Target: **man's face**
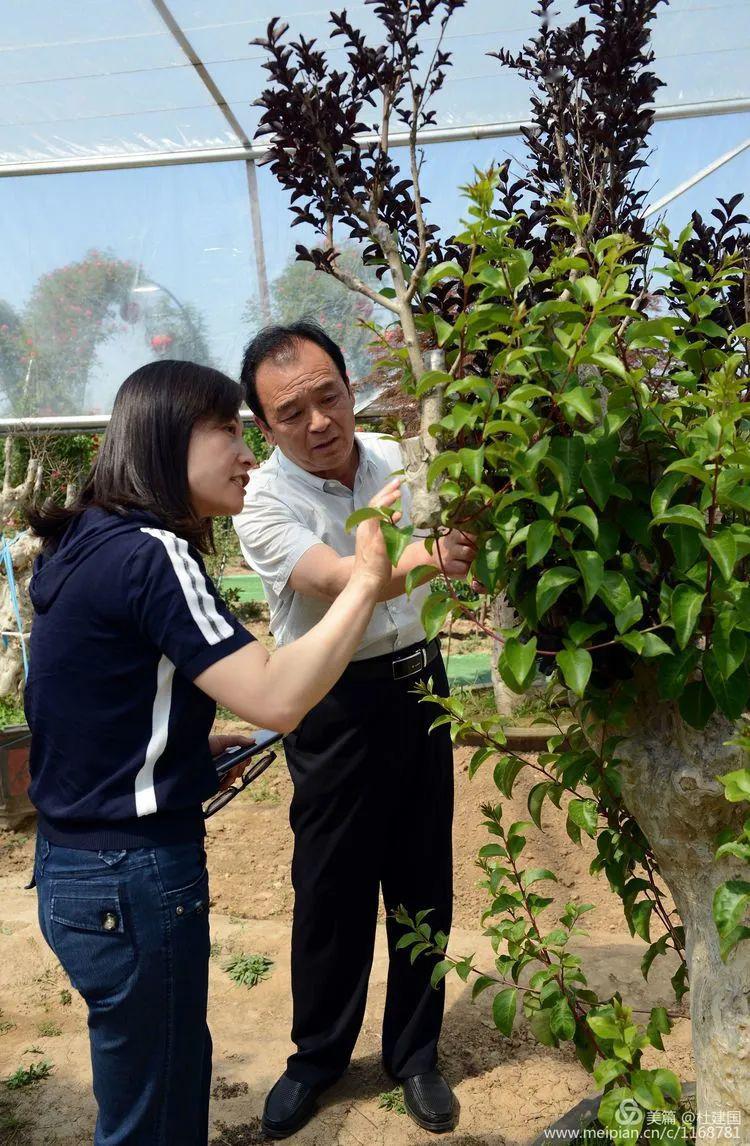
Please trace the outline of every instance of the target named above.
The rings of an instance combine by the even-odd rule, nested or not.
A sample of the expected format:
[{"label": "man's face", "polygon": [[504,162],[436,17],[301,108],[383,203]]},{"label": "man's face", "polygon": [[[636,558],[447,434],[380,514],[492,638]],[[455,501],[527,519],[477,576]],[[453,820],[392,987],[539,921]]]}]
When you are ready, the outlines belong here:
[{"label": "man's face", "polygon": [[294,353],[280,360],[266,359],[256,371],[256,388],[266,418],[258,422],[267,442],[279,446],[284,455],[303,469],[320,477],[347,480],[356,470],[357,454],[354,441],[354,400],[350,389],[330,356],[313,342],[301,341],[295,345]]}]

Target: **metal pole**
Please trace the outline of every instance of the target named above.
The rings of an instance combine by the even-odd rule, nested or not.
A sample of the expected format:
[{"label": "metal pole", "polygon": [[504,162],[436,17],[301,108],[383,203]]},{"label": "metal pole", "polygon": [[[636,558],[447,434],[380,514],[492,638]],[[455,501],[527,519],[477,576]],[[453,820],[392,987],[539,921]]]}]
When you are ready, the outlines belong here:
[{"label": "metal pole", "polygon": [[[110,420],[111,414],[101,414],[97,415],[43,416],[0,418],[0,437],[7,434],[23,436],[38,434],[71,434],[101,430],[105,430]],[[254,424],[254,416],[248,408],[242,408],[238,413],[244,424]]]},{"label": "metal pole", "polygon": [[[123,155],[28,161],[0,164],[0,177],[70,173],[87,171],[131,169],[201,163],[246,161],[260,158],[269,152],[269,144],[255,143],[214,148],[201,148]],[[417,134],[418,145],[514,137],[519,135],[522,128],[530,126],[528,120],[515,120],[505,122],[454,128],[425,129]],[[667,122],[676,120],[720,116],[750,112],[750,98],[664,106],[655,110],[655,122]],[[408,146],[409,133],[399,132],[389,136],[389,145],[393,147]],[[356,137],[358,143],[364,145],[377,141],[379,137],[368,134]]]},{"label": "metal pole", "polygon": [[258,290],[261,312],[264,323],[269,323],[271,319],[270,293],[266,265],[256,166],[253,158],[246,161],[246,168],[249,196]]},{"label": "metal pole", "polygon": [[690,189],[741,154],[750,147],[750,138],[717,159],[653,204],[647,207],[642,214],[642,218],[648,218],[657,213]]}]

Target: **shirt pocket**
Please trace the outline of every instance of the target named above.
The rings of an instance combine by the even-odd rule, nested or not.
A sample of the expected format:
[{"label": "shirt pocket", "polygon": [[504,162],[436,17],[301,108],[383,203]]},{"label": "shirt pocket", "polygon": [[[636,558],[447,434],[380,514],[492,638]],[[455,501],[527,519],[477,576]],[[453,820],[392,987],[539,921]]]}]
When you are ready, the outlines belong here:
[{"label": "shirt pocket", "polygon": [[137,955],[132,926],[126,919],[123,909],[121,884],[96,880],[66,879],[53,882],[50,898],[49,932],[50,944],[74,986],[87,1001],[101,1001],[117,993],[133,974],[137,963]]}]

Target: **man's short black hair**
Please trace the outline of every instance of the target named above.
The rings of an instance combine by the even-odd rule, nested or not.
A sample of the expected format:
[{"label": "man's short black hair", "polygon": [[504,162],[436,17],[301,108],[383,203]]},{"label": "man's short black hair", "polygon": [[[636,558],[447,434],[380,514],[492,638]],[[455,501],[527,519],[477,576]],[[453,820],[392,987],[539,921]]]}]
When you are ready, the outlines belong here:
[{"label": "man's short black hair", "polygon": [[341,349],[318,324],[310,320],[301,320],[287,325],[276,324],[263,327],[246,347],[242,363],[241,380],[248,406],[255,415],[265,421],[265,415],[257,393],[256,378],[258,368],[268,358],[275,359],[287,355],[294,356],[301,341],[312,342],[326,352],[333,361],[347,385],[349,384],[345,360]]}]

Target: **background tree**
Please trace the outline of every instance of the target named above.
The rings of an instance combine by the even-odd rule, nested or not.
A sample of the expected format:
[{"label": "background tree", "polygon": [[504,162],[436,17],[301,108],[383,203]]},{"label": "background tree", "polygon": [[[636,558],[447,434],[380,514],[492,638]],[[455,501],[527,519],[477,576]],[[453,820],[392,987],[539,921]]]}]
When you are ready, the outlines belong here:
[{"label": "background tree", "polygon": [[[311,262],[295,260],[289,262],[271,284],[271,321],[287,324],[305,318],[316,320],[342,348],[352,379],[362,379],[371,373],[374,358],[370,348],[374,334],[363,324],[372,322],[376,309],[372,299],[347,289],[336,277],[317,274]],[[336,261],[343,272],[361,280],[377,291],[377,279],[373,269],[364,265],[358,246],[350,243],[338,246]],[[250,324],[252,337],[264,323],[258,299],[254,298],[249,301],[243,318]]]}]

